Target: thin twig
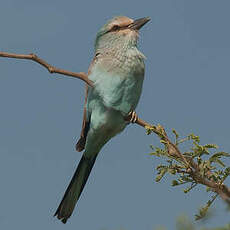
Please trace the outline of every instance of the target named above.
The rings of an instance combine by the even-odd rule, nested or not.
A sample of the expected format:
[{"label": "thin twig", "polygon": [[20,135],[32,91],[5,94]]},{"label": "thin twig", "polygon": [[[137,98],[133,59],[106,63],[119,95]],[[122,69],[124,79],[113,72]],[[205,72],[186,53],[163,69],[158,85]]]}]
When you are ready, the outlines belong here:
[{"label": "thin twig", "polygon": [[29,54],[16,54],[12,53],[0,52],[0,57],[12,58],[21,59],[26,59],[31,60],[38,63],[44,67],[52,74],[52,73],[56,73],[60,74],[77,78],[82,80],[88,84],[88,85],[93,86],[93,82],[90,80],[88,78],[87,74],[82,72],[77,73],[57,68],[53,66],[52,66],[45,61],[34,54],[33,53]]}]

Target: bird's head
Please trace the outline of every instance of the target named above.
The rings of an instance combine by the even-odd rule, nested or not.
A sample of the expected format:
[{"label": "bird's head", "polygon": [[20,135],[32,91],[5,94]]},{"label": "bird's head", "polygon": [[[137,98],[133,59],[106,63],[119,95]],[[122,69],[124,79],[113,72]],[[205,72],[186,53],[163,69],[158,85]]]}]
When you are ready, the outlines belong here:
[{"label": "bird's head", "polygon": [[117,16],[119,17],[115,17],[107,22],[99,31],[96,38],[95,45],[95,50],[96,52],[101,50],[108,49],[112,47],[122,46],[125,44],[128,46],[136,46],[138,38],[139,33],[139,29],[149,21],[151,21],[149,17],[142,18],[135,20],[129,18],[125,16]]}]

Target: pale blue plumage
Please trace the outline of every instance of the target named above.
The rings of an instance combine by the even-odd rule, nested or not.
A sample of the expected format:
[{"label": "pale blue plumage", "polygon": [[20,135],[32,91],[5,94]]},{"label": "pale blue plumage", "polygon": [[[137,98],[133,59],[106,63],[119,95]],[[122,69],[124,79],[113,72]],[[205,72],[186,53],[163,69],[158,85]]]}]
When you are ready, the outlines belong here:
[{"label": "pale blue plumage", "polygon": [[[89,91],[86,105],[87,119],[90,119],[90,129],[87,137],[85,151],[84,155],[96,154],[105,143],[111,138],[123,130],[128,123],[123,119],[130,111],[135,110],[141,94],[144,75],[144,56],[137,48],[138,33],[135,30],[125,35],[121,34],[114,34],[106,33],[108,25],[115,19],[113,19],[101,29],[97,36],[95,47],[96,58],[91,68],[89,79],[94,82],[94,88],[89,88]],[[95,143],[90,143],[91,139],[90,137],[96,135],[92,140]]]},{"label": "pale blue plumage", "polygon": [[[94,151],[94,154],[112,137],[123,130],[128,123],[124,120],[124,116],[128,114],[130,111],[135,109],[140,97],[144,75],[144,64],[142,56],[138,56],[139,52],[132,52],[133,56],[130,55],[123,64],[127,68],[124,69],[117,67],[117,63],[111,59],[111,63],[107,66],[103,66],[104,60],[99,58],[97,62],[92,68],[89,78],[94,82],[95,87],[89,89],[86,108],[88,116],[90,116],[90,129],[87,136],[95,135],[94,143],[88,143],[91,141],[87,137],[86,146],[86,150],[84,154],[90,154]],[[129,63],[130,59],[134,59],[138,59],[131,66]],[[134,70],[138,68],[138,72]],[[115,70],[113,72],[109,69]],[[99,133],[96,133],[98,129]]]},{"label": "pale blue plumage", "polygon": [[[123,60],[115,60],[111,58],[105,62],[104,58],[99,56],[98,59],[99,59],[93,67],[89,78],[93,81],[95,85],[94,89],[90,89],[100,96],[100,98],[105,106],[122,112],[122,113],[127,115],[128,112],[135,109],[140,97],[144,75],[144,67],[143,56],[138,50],[134,48],[130,48],[123,52]],[[135,50],[136,52],[132,51]]]},{"label": "pale blue plumage", "polygon": [[144,55],[137,49],[138,31],[150,18],[144,18],[134,21],[126,17],[121,16],[111,20],[98,32],[95,44],[95,57],[91,65],[88,78],[93,81],[95,87],[89,87],[86,100],[82,134],[77,146],[77,150],[81,151],[85,148],[82,158],[67,190],[62,201],[55,214],[60,219],[65,223],[70,216],[86,182],[97,156],[103,145],[114,136],[124,130],[128,123],[124,118],[129,112],[134,111],[138,103],[141,94],[144,75]]}]

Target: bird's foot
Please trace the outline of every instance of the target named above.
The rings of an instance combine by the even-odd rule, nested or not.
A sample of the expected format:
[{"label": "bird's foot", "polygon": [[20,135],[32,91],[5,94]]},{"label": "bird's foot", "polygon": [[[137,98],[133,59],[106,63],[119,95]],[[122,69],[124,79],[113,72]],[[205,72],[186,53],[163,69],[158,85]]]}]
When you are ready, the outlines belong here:
[{"label": "bird's foot", "polygon": [[138,119],[138,117],[135,111],[130,111],[128,115],[129,119],[128,121],[131,123],[136,123],[136,122]]}]

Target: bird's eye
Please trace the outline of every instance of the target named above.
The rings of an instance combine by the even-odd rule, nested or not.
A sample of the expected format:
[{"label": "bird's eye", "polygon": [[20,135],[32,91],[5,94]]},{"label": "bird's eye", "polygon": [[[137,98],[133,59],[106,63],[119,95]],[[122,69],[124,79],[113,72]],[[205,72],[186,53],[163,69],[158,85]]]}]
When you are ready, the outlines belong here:
[{"label": "bird's eye", "polygon": [[119,29],[120,27],[118,25],[114,25],[111,29],[111,31],[115,31]]}]

